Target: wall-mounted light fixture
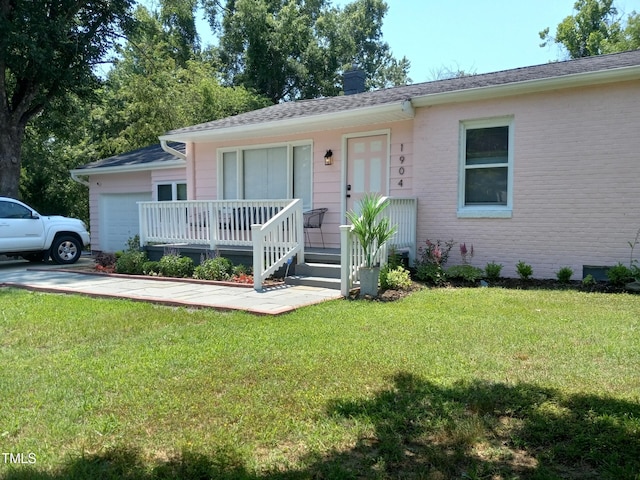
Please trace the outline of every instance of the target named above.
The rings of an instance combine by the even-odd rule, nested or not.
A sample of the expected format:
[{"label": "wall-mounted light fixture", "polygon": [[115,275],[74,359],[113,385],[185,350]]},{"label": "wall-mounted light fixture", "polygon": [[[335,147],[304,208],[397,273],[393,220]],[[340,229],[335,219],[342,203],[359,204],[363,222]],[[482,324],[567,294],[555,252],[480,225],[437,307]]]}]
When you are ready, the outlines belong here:
[{"label": "wall-mounted light fixture", "polygon": [[325,154],[324,156],[324,160],[326,166],[334,164],[333,163],[333,153],[331,149],[328,149]]}]

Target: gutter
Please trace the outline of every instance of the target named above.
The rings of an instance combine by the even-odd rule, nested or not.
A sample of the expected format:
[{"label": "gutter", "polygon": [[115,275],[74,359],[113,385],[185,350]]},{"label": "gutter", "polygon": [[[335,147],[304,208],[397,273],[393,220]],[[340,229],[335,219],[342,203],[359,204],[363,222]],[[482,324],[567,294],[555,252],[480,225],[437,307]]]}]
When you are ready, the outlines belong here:
[{"label": "gutter", "polygon": [[180,159],[156,163],[152,162],[144,164],[138,164],[122,166],[104,167],[99,167],[83,169],[74,169],[70,171],[72,179],[84,185],[89,185],[78,176],[82,176],[86,177],[92,175],[118,173],[137,172],[141,171],[165,169],[184,167],[186,164],[185,160]]},{"label": "gutter", "polygon": [[412,98],[412,102],[415,107],[424,107],[443,104],[479,100],[534,93],[558,89],[586,86],[593,86],[608,83],[640,79],[640,66],[635,65],[613,69],[579,73],[555,77],[551,77],[494,85],[422,95]]},{"label": "gutter", "polygon": [[160,138],[161,142],[161,147],[164,151],[181,159],[185,161],[186,161],[187,157],[186,153],[182,153],[171,147],[167,144],[167,140],[163,140],[161,136]]},{"label": "gutter", "polygon": [[[78,173],[82,170],[71,170],[70,172],[72,180],[73,180],[87,187],[89,187],[90,186],[90,182],[86,179],[81,178],[77,175],[81,175],[81,173]],[[83,177],[89,176],[87,175],[83,175]]]}]

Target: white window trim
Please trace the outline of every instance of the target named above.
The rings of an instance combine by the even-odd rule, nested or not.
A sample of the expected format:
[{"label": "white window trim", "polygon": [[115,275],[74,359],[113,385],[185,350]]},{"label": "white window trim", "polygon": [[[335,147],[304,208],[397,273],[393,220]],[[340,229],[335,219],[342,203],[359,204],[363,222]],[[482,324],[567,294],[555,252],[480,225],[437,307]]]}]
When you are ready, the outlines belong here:
[{"label": "white window trim", "polygon": [[224,182],[223,157],[224,153],[232,152],[236,152],[236,166],[237,170],[236,185],[239,199],[244,199],[244,152],[250,150],[257,150],[270,148],[287,147],[287,198],[293,198],[293,151],[294,147],[303,146],[309,146],[311,153],[311,176],[309,185],[312,205],[313,205],[313,200],[314,150],[312,140],[300,140],[298,141],[271,143],[267,144],[245,145],[221,148],[217,149],[217,197],[220,201],[224,199]]},{"label": "white window trim", "polygon": [[[459,146],[459,166],[458,199],[457,218],[512,218],[513,206],[513,170],[514,148],[514,116],[500,117],[462,121],[460,123]],[[508,146],[507,179],[507,205],[486,206],[488,205],[471,206],[465,205],[465,186],[466,164],[466,131],[470,129],[499,127],[502,126],[509,126]]]},{"label": "white window trim", "polygon": [[154,201],[158,201],[158,187],[163,186],[170,185],[172,190],[172,201],[177,201],[177,184],[184,184],[188,188],[186,180],[178,180],[176,181],[161,181],[154,183],[154,188],[153,193]]}]

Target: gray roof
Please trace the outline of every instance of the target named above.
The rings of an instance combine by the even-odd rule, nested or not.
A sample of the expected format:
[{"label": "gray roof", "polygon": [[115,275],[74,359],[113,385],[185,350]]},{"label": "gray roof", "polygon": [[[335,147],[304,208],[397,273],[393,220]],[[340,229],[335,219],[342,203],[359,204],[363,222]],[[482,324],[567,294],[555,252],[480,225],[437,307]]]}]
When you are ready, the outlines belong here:
[{"label": "gray roof", "polygon": [[415,84],[344,96],[330,97],[283,103],[221,119],[170,131],[165,135],[174,135],[219,130],[235,127],[254,125],[283,120],[308,117],[400,102],[418,97],[475,89],[485,87],[499,86],[539,80],[567,77],[578,74],[612,70],[640,65],[640,50],[576,59],[464,77]]},{"label": "gray roof", "polygon": [[[88,170],[109,168],[118,167],[124,167],[136,165],[153,164],[157,167],[157,164],[172,162],[178,160],[178,158],[166,152],[162,149],[160,143],[114,156],[89,163],[79,167],[75,170]],[[185,153],[185,144],[181,143],[175,143],[170,146],[181,153]]]}]

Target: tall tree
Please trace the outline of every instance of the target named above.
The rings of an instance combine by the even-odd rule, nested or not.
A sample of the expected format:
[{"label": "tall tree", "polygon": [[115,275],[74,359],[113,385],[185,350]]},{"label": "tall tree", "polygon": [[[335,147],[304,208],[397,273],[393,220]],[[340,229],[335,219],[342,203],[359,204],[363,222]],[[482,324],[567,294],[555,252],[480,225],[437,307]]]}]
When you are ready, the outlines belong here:
[{"label": "tall tree", "polygon": [[340,74],[353,66],[363,67],[368,77],[367,87],[372,88],[408,83],[409,62],[405,58],[398,60],[392,56],[388,44],[382,41],[382,22],[388,8],[384,0],[356,0],[342,9],[331,7],[327,0],[227,0],[226,9],[217,12],[222,15],[219,55],[230,84],[248,86],[267,96],[274,102],[337,94],[341,89]]},{"label": "tall tree", "polygon": [[162,0],[159,14],[169,44],[173,50],[173,56],[180,65],[184,65],[187,60],[193,59],[194,55],[199,53],[200,47],[200,40],[196,28],[195,16],[198,6],[198,0]]},{"label": "tall tree", "polygon": [[28,122],[47,108],[54,99],[63,97],[67,92],[76,92],[81,95],[90,94],[97,81],[93,69],[94,65],[105,58],[116,40],[118,32],[126,25],[132,0],[55,0],[0,0],[0,96],[0,195],[19,196],[19,186],[21,159],[21,148]]},{"label": "tall tree", "polygon": [[[177,35],[171,19],[167,19],[161,4],[157,11],[151,12],[140,6],[134,13],[134,28],[130,28],[126,39],[114,49],[117,56],[108,72],[90,96],[81,96],[71,92],[51,100],[47,108],[28,123],[22,145],[20,192],[22,198],[43,213],[60,213],[88,220],[88,197],[86,188],[70,178],[69,170],[85,163],[155,143],[159,134],[171,129],[235,114],[268,105],[268,100],[241,87],[231,88],[221,86],[214,66],[209,61],[199,60],[201,53],[195,37]],[[190,24],[189,14],[185,14],[185,23]]]},{"label": "tall tree", "polygon": [[62,97],[52,100],[46,111],[34,118],[27,126],[22,148],[20,191],[22,199],[41,213],[46,214],[60,214],[79,218],[89,223],[88,192],[86,187],[72,180],[68,171],[84,163],[93,155],[93,146],[89,139],[89,130],[92,126],[89,120],[90,104],[71,92]]},{"label": "tall tree", "polygon": [[182,49],[175,49],[175,38],[172,29],[163,24],[161,15],[149,11],[143,7],[138,7],[134,15],[138,26],[120,50],[120,55],[97,94],[98,101],[92,110],[90,136],[97,155],[103,157],[118,154],[126,151],[156,143],[159,135],[169,130],[216,119],[269,105],[268,100],[242,87],[223,87],[217,79],[217,73],[210,63],[198,60],[196,52],[192,52],[189,59],[184,58]]},{"label": "tall tree", "polygon": [[547,28],[539,33],[543,47],[552,42],[562,45],[567,51],[571,58],[576,58],[616,52],[640,48],[640,17],[635,11],[628,15],[626,23],[618,16],[618,11],[614,5],[614,0],[577,0],[574,5],[575,14],[566,17],[557,27],[555,37],[550,34],[551,29]]}]

